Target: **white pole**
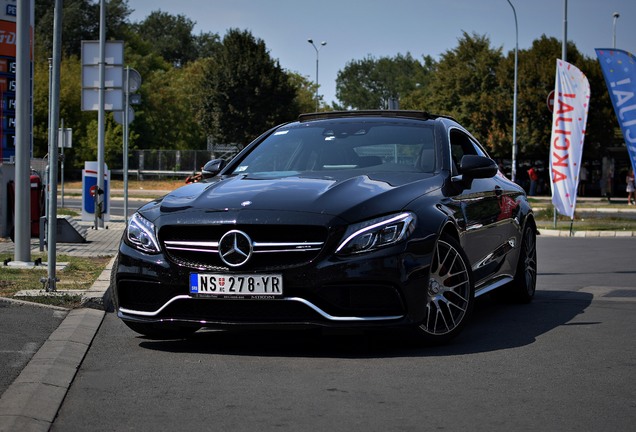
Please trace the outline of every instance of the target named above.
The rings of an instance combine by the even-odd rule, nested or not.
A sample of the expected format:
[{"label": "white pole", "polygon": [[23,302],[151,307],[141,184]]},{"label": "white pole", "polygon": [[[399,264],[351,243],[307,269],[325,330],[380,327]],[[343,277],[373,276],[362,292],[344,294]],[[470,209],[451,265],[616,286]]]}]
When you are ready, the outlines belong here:
[{"label": "white pole", "polygon": [[613,49],[616,49],[616,27],[617,19],[618,19],[620,15],[618,12],[614,12],[613,15],[613,43],[612,45]]},{"label": "white pole", "polygon": [[319,52],[321,48],[327,44],[327,42],[323,40],[320,44],[320,47],[317,47],[314,43],[313,39],[308,39],[308,43],[310,43],[313,47],[316,53],[316,79],[315,83],[316,89],[315,93],[316,105],[316,112],[319,111],[319,99],[318,95],[319,83],[318,75],[319,71]]},{"label": "white pole", "polygon": [[124,217],[127,222],[128,218],[128,138],[129,130],[128,126],[130,121],[129,116],[129,105],[130,83],[130,68],[128,65],[126,68],[125,96],[124,113],[123,118],[124,122],[123,129],[124,136],[123,141],[123,163],[124,197]]},{"label": "white pole", "polygon": [[517,88],[518,76],[518,24],[516,11],[510,0],[508,2],[513,10],[515,22],[515,33],[516,35],[514,73],[514,85],[513,108],[513,122],[512,157],[512,169],[511,176],[513,182],[516,181],[517,152],[516,130],[517,118],[517,102],[518,92]]},{"label": "white pole", "polygon": [[567,61],[567,0],[564,0],[564,14],[563,31],[562,52],[562,59],[563,61]]},{"label": "white pole", "polygon": [[14,236],[15,246],[14,261],[24,263],[31,262],[30,243],[31,214],[30,207],[30,92],[30,14],[31,1],[21,2],[17,10],[16,66],[16,144],[15,201]]},{"label": "white pole", "polygon": [[100,0],[100,12],[99,63],[98,119],[97,168],[97,183],[95,217],[95,229],[104,227],[103,211],[104,193],[104,170],[105,148],[105,110],[104,106],[105,98],[105,58],[106,36],[106,11],[105,0]]},{"label": "white pole", "polygon": [[49,151],[49,206],[47,224],[47,234],[48,278],[45,284],[46,291],[56,291],[56,253],[57,231],[57,187],[58,165],[58,142],[60,79],[61,45],[62,25],[62,0],[56,0],[54,13],[53,55],[52,82],[51,97],[52,101],[51,105],[52,109],[51,118],[52,139]]}]

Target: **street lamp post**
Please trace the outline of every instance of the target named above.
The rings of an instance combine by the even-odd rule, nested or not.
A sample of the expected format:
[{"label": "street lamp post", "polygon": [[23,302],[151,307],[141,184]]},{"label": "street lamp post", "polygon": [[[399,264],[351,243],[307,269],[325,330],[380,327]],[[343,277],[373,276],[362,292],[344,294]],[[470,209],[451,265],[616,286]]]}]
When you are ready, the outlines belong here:
[{"label": "street lamp post", "polygon": [[316,78],[315,82],[316,88],[315,94],[316,102],[316,113],[319,109],[318,88],[318,83],[319,63],[319,52],[321,48],[327,44],[325,40],[321,42],[319,47],[317,47],[314,43],[313,39],[308,39],[308,43],[312,45],[316,52]]},{"label": "street lamp post", "polygon": [[516,181],[516,169],[517,149],[516,134],[517,112],[517,90],[518,68],[518,25],[516,11],[513,5],[510,0],[507,0],[511,7],[513,11],[515,23],[516,40],[515,49],[514,77],[513,106],[513,122],[512,155],[512,169],[511,173],[512,181]]},{"label": "street lamp post", "polygon": [[616,24],[619,17],[620,16],[618,12],[614,12],[613,15],[613,49],[617,48],[616,47]]}]

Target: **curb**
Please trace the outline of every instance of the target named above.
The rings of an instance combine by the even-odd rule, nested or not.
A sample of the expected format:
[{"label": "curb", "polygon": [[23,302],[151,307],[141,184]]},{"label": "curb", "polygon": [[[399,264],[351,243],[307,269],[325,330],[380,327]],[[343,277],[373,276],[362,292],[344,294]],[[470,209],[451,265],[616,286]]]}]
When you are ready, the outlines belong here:
[{"label": "curb", "polygon": [[2,395],[0,399],[0,432],[21,430],[36,431],[48,431],[53,422],[80,365],[84,358],[105,315],[104,311],[87,308],[72,310],[33,357],[17,378]]},{"label": "curb", "polygon": [[572,236],[568,230],[540,229],[539,228],[540,235],[546,237],[561,237],[568,238],[572,237],[583,238],[625,238],[636,237],[636,232],[632,231],[574,231]]},{"label": "curb", "polygon": [[32,358],[16,379],[0,397],[0,432],[19,431],[48,431],[52,424],[71,384],[102,322],[111,300],[109,287],[111,271],[116,255],[110,261],[90,289],[84,292],[82,299],[83,308],[71,310],[67,316]]},{"label": "curb", "polygon": [[109,309],[111,301],[110,281],[112,269],[117,256],[115,254],[108,263],[100,275],[93,284],[90,289],[84,292],[81,302],[82,307],[90,308],[105,311]]}]

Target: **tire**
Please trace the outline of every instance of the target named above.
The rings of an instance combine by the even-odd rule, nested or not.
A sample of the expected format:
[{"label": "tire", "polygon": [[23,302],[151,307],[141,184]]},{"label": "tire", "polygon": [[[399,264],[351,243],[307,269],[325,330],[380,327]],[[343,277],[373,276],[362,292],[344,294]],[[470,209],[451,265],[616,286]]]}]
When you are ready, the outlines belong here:
[{"label": "tire", "polygon": [[156,323],[148,323],[124,321],[127,326],[134,331],[150,339],[184,339],[195,333],[200,327],[195,326],[191,327],[175,326],[175,325]]},{"label": "tire", "polygon": [[446,234],[442,234],[436,244],[431,264],[427,295],[426,314],[424,319],[416,328],[417,332],[421,339],[428,343],[439,344],[448,342],[460,333],[471,315],[474,304],[474,284],[471,267],[465,253],[457,241],[452,237]]},{"label": "tire", "polygon": [[524,229],[518,262],[514,279],[508,288],[508,293],[512,301],[519,303],[528,303],[532,301],[536,290],[537,272],[536,232],[533,226],[529,225]]}]

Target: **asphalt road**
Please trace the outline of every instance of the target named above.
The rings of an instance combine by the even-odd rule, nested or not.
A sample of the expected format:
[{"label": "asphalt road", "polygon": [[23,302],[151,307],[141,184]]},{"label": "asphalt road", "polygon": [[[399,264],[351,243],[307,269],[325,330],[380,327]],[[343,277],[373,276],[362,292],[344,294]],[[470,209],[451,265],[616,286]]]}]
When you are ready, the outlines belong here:
[{"label": "asphalt road", "polygon": [[0,396],[4,392],[51,334],[60,324],[69,311],[59,308],[50,307],[24,302],[13,302],[0,300],[0,335],[2,342],[0,352]]},{"label": "asphalt road", "polygon": [[539,292],[531,305],[509,305],[490,298],[480,299],[470,326],[450,345],[442,347],[418,347],[396,333],[319,335],[305,332],[227,332],[201,331],[187,341],[156,341],[139,338],[112,314],[108,313],[72,385],[52,427],[52,431],[114,430],[325,431],[467,430],[476,431],[632,431],[636,420],[636,283],[636,242],[632,239],[539,238]]}]

